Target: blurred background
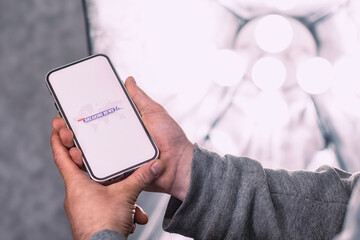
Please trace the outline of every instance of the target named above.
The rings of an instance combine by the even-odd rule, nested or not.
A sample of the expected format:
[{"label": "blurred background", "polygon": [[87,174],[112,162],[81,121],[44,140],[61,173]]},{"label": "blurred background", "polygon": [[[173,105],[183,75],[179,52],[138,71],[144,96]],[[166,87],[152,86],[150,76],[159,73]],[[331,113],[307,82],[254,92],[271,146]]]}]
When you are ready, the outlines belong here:
[{"label": "blurred background", "polygon": [[[71,239],[71,233],[62,205],[64,193],[62,181],[53,163],[49,143],[51,128],[50,121],[57,114],[44,82],[44,77],[49,70],[91,54],[104,53],[110,57],[123,80],[130,75],[135,76],[139,85],[151,96],[165,107],[184,129],[190,140],[221,154],[229,153],[258,159],[265,167],[314,170],[321,165],[328,164],[351,172],[360,171],[360,0],[186,0],[178,1],[152,0],[89,0],[77,1],[33,0],[23,1],[1,0],[0,5],[0,230],[3,239]],[[154,193],[143,193],[138,202],[150,215],[150,221],[146,227],[137,226],[137,232],[129,239],[184,239],[180,236],[163,233],[161,223],[168,196]]]}]

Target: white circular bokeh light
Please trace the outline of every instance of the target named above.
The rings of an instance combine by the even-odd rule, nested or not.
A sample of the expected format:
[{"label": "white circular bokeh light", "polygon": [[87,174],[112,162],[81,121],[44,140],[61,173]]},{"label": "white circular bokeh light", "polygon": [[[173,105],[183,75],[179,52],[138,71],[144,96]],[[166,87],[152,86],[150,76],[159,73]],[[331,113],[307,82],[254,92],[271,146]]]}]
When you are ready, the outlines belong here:
[{"label": "white circular bokeh light", "polygon": [[292,26],[290,22],[285,17],[275,14],[265,16],[258,21],[256,26],[254,36],[256,42],[261,49],[269,53],[278,53],[283,51],[288,48],[291,43],[293,39],[294,34]]},{"label": "white circular bokeh light", "polygon": [[319,57],[315,57],[307,60],[301,63],[297,68],[297,80],[300,87],[306,92],[310,94],[319,94],[324,93],[329,90],[332,85],[334,78],[334,71],[332,66],[330,62],[323,58]]},{"label": "white circular bokeh light", "polygon": [[264,91],[273,91],[279,89],[284,83],[286,79],[286,69],[282,61],[277,58],[268,56],[260,59],[255,63],[252,69],[252,78],[255,85],[259,88]]}]

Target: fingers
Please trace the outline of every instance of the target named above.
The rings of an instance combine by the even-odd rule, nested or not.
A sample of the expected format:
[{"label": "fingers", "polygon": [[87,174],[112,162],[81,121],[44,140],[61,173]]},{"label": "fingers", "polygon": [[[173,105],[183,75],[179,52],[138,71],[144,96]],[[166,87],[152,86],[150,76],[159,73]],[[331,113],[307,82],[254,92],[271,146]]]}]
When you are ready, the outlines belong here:
[{"label": "fingers", "polygon": [[146,212],[140,207],[137,205],[135,205],[135,207],[134,222],[133,227],[131,231],[131,234],[135,232],[136,226],[136,224],[144,225],[147,224],[148,220],[148,216]]},{"label": "fingers", "polygon": [[140,207],[137,205],[136,204],[135,209],[134,221],[136,224],[140,224],[143,225],[147,223],[148,221],[148,216],[146,212]]},{"label": "fingers", "polygon": [[81,152],[78,148],[74,147],[74,137],[73,132],[69,129],[68,129],[64,120],[58,115],[55,119],[54,117],[52,124],[54,129],[58,132],[61,142],[65,147],[69,149],[70,147],[69,153],[72,159],[80,169],[86,171],[85,167],[82,160],[82,156]]},{"label": "fingers", "polygon": [[57,131],[59,132],[61,128],[65,128],[67,127],[65,122],[64,119],[61,118],[59,114],[58,116],[53,119],[52,124],[53,128]]},{"label": "fingers", "polygon": [[129,93],[137,108],[142,116],[145,114],[150,112],[161,111],[163,110],[163,108],[148,96],[142,89],[138,87],[133,77],[128,77],[125,82],[125,86]]},{"label": "fingers", "polygon": [[[138,169],[131,175],[128,178],[121,182],[114,184],[115,186],[114,187],[120,186],[120,191],[124,191],[123,190],[122,186],[127,186],[127,189],[133,193],[136,198],[141,192],[143,190],[154,181],[157,177],[161,175],[164,170],[165,166],[163,162],[160,160],[156,159],[146,164]],[[124,185],[119,185],[122,184]]]},{"label": "fingers", "polygon": [[58,132],[59,132],[60,138],[65,147],[70,148],[73,146],[74,146],[74,138],[73,134],[71,130],[67,128],[65,121],[58,115],[57,117],[53,119],[52,124],[53,128]]},{"label": "fingers", "polygon": [[70,148],[74,146],[74,140],[73,142],[74,137],[72,131],[70,129],[66,128],[60,128],[59,132],[60,138],[62,142],[65,147]]},{"label": "fingers", "polygon": [[72,159],[77,166],[84,171],[86,171],[86,169],[82,160],[82,155],[81,150],[75,147],[72,147],[69,151],[69,153]]},{"label": "fingers", "polygon": [[73,181],[76,181],[76,178],[79,178],[86,177],[81,171],[78,167],[73,161],[68,151],[64,145],[62,143],[58,132],[54,129],[53,128],[51,139],[51,145],[53,153],[54,161],[62,176],[66,185]]}]

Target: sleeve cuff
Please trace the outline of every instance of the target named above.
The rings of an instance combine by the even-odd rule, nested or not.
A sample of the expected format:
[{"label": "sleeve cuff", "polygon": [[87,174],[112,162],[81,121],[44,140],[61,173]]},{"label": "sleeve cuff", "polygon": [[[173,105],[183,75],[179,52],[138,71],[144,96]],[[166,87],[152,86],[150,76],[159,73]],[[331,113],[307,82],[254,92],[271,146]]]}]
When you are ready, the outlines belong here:
[{"label": "sleeve cuff", "polygon": [[[200,238],[204,237],[203,234],[206,234],[207,230],[214,222],[210,223],[208,222],[209,218],[217,218],[213,214],[217,215],[219,211],[215,209],[221,208],[224,202],[222,199],[223,197],[221,185],[223,184],[224,173],[226,166],[224,159],[215,153],[206,150],[195,144],[194,149],[194,154],[191,169],[191,183],[187,194],[183,202],[173,197],[171,197],[166,210],[163,222],[163,229],[168,232],[177,233],[189,237],[196,238]],[[225,216],[219,216],[221,220]]]},{"label": "sleeve cuff", "polygon": [[125,236],[124,236],[120,233],[114,230],[107,229],[96,232],[94,235],[93,234],[89,240],[126,240]]},{"label": "sleeve cuff", "polygon": [[[264,171],[260,164],[256,161],[245,158],[239,158],[229,155],[223,157],[215,153],[202,148],[195,144],[191,170],[191,180],[188,192],[183,202],[173,197],[169,201],[165,214],[163,222],[163,229],[168,232],[177,233],[189,237],[197,239],[223,239],[234,234],[228,229],[236,229],[240,231],[246,229],[248,224],[246,220],[249,218],[249,212],[244,210],[245,205],[250,207],[255,191],[253,186],[264,186]],[[248,232],[244,231],[244,235],[238,237],[246,239]],[[243,198],[243,202],[237,203],[240,198]]]}]

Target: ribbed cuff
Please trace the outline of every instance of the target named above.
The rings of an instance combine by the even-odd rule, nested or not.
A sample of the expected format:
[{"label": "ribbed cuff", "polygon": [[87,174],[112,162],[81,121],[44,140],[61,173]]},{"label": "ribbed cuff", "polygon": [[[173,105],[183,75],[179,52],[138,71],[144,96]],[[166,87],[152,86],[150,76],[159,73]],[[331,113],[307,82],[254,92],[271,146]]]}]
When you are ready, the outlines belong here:
[{"label": "ribbed cuff", "polygon": [[113,230],[112,230],[107,229],[96,232],[92,237],[88,240],[126,240],[125,236],[118,232]]}]

